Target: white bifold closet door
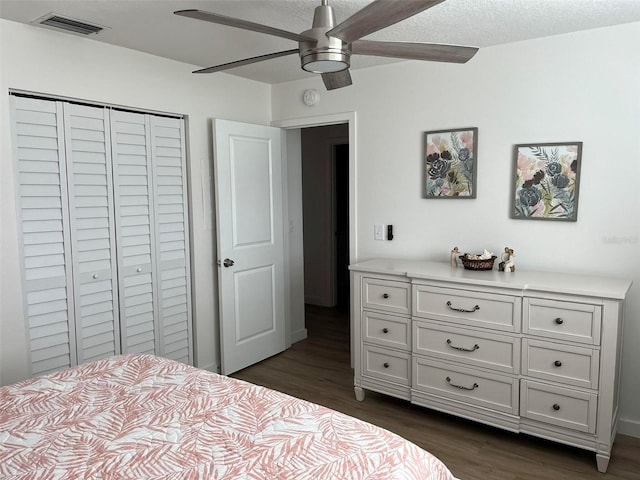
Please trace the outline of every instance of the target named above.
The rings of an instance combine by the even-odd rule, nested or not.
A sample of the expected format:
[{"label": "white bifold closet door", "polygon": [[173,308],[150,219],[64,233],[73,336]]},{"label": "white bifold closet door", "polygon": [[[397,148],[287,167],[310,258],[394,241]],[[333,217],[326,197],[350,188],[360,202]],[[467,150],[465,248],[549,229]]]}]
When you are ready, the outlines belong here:
[{"label": "white bifold closet door", "polygon": [[44,374],[76,363],[76,348],[69,217],[67,201],[67,179],[63,129],[63,109],[61,103],[35,99],[11,96],[13,127],[13,147],[17,173],[17,199],[22,251],[23,300],[27,326],[30,336],[29,349],[32,375]]},{"label": "white bifold closet door", "polygon": [[113,192],[111,177],[111,150],[108,109],[64,103],[64,133],[67,164],[67,176],[70,236],[72,245],[72,261],[77,362],[81,363],[121,353],[117,301],[116,245],[114,227]]},{"label": "white bifold closet door", "polygon": [[191,364],[190,331],[190,290],[184,142],[183,122],[179,119],[113,110],[111,119],[113,143],[115,204],[119,250],[118,265],[120,284],[123,352],[153,353]]},{"label": "white bifold closet door", "polygon": [[118,353],[152,353],[192,364],[189,255],[184,128],[182,119],[113,110],[106,108],[11,96],[14,131],[14,150],[18,171],[17,186],[20,217],[25,293],[25,308],[29,331],[32,375],[40,374]]},{"label": "white bifold closet door", "polygon": [[113,144],[113,171],[119,252],[118,263],[123,352],[159,354],[159,333],[157,295],[154,289],[154,281],[157,276],[156,271],[155,233],[153,227],[153,201],[150,138],[147,115],[116,111],[111,118]]},{"label": "white bifold closet door", "polygon": [[159,320],[162,333],[160,337],[160,351],[162,356],[186,363],[193,363],[190,341],[191,337],[190,278],[190,257],[189,252],[185,141],[183,121],[175,118],[148,116],[151,130],[155,226],[157,253],[157,296],[159,304]]}]

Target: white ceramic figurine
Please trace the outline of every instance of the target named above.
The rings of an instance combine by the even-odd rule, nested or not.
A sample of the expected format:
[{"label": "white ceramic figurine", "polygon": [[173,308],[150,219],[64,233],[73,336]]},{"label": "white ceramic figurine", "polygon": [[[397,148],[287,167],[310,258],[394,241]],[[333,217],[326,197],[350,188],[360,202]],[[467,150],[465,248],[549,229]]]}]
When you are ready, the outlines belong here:
[{"label": "white ceramic figurine", "polygon": [[514,250],[509,248],[508,253],[508,258],[504,265],[504,271],[507,272],[514,272],[515,270]]},{"label": "white ceramic figurine", "polygon": [[457,262],[458,262],[457,258],[459,253],[459,249],[456,245],[451,251],[451,256],[450,261],[452,269],[453,268],[457,268],[458,264]]}]

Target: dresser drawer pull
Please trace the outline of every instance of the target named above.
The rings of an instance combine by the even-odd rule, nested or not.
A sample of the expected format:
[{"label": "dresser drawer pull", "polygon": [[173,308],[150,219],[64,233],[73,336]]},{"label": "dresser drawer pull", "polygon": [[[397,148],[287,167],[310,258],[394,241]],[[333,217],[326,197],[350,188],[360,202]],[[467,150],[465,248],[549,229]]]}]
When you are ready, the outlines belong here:
[{"label": "dresser drawer pull", "polygon": [[555,368],[556,367],[560,367],[562,366],[562,362],[558,360],[557,359],[554,363]]},{"label": "dresser drawer pull", "polygon": [[557,325],[561,325],[565,322],[564,321],[563,319],[558,317],[554,320]]},{"label": "dresser drawer pull", "polygon": [[389,329],[385,327],[385,328],[382,329],[383,333],[385,333],[385,334],[389,332]]},{"label": "dresser drawer pull", "polygon": [[388,362],[386,362],[383,364],[384,368],[389,368],[389,366],[390,366]]},{"label": "dresser drawer pull", "polygon": [[384,299],[388,299],[389,298],[389,294],[387,293],[385,293],[382,295]]},{"label": "dresser drawer pull", "polygon": [[446,342],[448,346],[456,350],[468,352],[472,352],[480,348],[478,344],[476,344],[471,348],[460,347],[452,345],[452,341],[449,339],[447,339]]},{"label": "dresser drawer pull", "polygon": [[554,409],[552,410],[559,411],[560,409],[560,405],[558,404],[554,404],[552,408]]},{"label": "dresser drawer pull", "polygon": [[472,310],[461,308],[453,307],[451,301],[447,301],[446,305],[452,310],[460,312],[472,313],[480,309],[479,305],[475,305]]},{"label": "dresser drawer pull", "polygon": [[474,383],[472,387],[468,387],[460,385],[457,385],[453,383],[451,383],[451,378],[447,376],[446,379],[447,383],[452,386],[459,389],[472,391],[479,387],[480,386],[476,383]]}]

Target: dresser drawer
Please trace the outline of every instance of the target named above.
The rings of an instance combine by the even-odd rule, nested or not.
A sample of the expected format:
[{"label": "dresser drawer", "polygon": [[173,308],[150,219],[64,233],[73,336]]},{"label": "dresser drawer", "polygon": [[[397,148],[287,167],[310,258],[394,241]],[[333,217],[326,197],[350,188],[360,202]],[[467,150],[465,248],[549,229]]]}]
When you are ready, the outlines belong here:
[{"label": "dresser drawer", "polygon": [[597,305],[567,302],[534,298],[525,298],[524,303],[524,317],[523,332],[544,337],[560,339],[589,344],[600,345],[601,318],[601,307]]},{"label": "dresser drawer", "polygon": [[410,354],[368,345],[364,345],[362,354],[363,358],[362,365],[362,375],[376,378],[403,385],[410,385]]},{"label": "dresser drawer", "polygon": [[362,339],[364,342],[400,349],[406,351],[410,351],[411,339],[410,319],[377,312],[364,311],[362,319],[363,323],[362,330]]},{"label": "dresser drawer", "polygon": [[526,380],[522,380],[521,402],[522,400],[521,416],[531,419],[583,432],[595,433],[596,427],[597,395],[594,393],[586,392],[544,384]]},{"label": "dresser drawer", "polygon": [[396,281],[386,280],[371,278],[363,278],[363,296],[362,300],[363,308],[381,310],[401,314],[410,314],[410,284]]},{"label": "dresser drawer", "polygon": [[512,414],[518,414],[518,380],[509,376],[490,373],[466,367],[413,356],[413,377],[412,388],[418,391],[458,400],[494,410]]},{"label": "dresser drawer", "polygon": [[472,325],[512,332],[517,332],[520,328],[520,308],[521,302],[520,298],[504,295],[500,295],[422,285],[415,285],[414,290],[413,312],[414,316],[431,319],[447,321],[455,324]]},{"label": "dresser drawer", "polygon": [[523,339],[523,358],[522,362],[524,375],[541,379],[555,381],[565,384],[594,389],[598,387],[599,357],[599,351],[591,348],[565,345],[531,339]]},{"label": "dresser drawer", "polygon": [[487,332],[474,331],[464,328],[445,326],[431,322],[413,321],[413,354],[426,355],[492,369],[509,373],[519,373],[520,343],[519,338]]}]

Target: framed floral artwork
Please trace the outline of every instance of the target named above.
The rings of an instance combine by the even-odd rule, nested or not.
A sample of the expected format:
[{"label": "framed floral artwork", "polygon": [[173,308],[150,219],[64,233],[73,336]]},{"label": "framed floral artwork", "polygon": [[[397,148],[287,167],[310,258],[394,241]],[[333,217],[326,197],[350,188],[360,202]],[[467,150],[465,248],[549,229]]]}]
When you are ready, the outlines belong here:
[{"label": "framed floral artwork", "polygon": [[514,156],[515,168],[515,177],[513,190],[511,218],[528,219],[566,221],[577,222],[579,183],[581,162],[582,142],[561,142],[555,143],[521,144],[515,146]]},{"label": "framed floral artwork", "polygon": [[477,146],[478,128],[462,128],[456,129],[425,132],[423,192],[423,197],[428,199],[445,198],[460,198],[471,199],[476,197]]}]

